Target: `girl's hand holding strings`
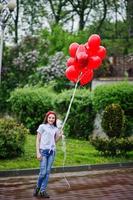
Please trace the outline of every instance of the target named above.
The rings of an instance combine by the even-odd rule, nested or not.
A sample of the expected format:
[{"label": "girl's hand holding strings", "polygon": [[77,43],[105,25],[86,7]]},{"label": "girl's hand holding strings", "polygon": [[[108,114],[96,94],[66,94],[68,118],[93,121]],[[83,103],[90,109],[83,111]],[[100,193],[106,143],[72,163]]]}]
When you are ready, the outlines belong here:
[{"label": "girl's hand holding strings", "polygon": [[60,135],[61,138],[65,138],[64,132],[61,130]]},{"label": "girl's hand holding strings", "polygon": [[56,139],[56,142],[62,138],[64,137],[63,131],[61,130],[57,135],[55,141]]}]

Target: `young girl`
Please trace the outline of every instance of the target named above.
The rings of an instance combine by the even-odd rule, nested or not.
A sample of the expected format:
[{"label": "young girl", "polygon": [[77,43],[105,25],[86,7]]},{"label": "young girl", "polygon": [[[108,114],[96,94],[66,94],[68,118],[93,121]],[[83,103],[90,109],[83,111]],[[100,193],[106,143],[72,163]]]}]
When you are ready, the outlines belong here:
[{"label": "young girl", "polygon": [[56,113],[52,111],[48,111],[50,112],[47,112],[45,117],[44,119],[44,123],[39,126],[37,130],[36,147],[36,149],[37,159],[40,160],[40,171],[37,183],[37,185],[34,191],[33,195],[36,196],[39,194],[40,196],[45,198],[49,198],[49,196],[46,191],[47,186],[49,178],[50,171],[54,160],[55,155],[56,145],[55,143],[61,138],[63,133],[59,131],[59,130],[56,125],[57,119]]}]

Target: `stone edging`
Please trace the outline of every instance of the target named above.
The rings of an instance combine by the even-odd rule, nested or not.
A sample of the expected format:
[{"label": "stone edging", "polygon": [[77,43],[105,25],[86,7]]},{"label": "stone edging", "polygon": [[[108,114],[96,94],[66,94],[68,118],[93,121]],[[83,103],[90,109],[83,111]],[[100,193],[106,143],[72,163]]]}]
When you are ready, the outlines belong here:
[{"label": "stone edging", "polygon": [[[71,172],[87,171],[98,170],[107,170],[114,169],[129,168],[133,168],[133,162],[128,162],[130,163],[121,163],[105,164],[88,165],[73,166],[57,167],[53,167],[52,169],[52,173],[56,173]],[[17,176],[34,175],[38,175],[39,171],[39,168],[34,168],[36,169],[20,169],[12,170],[0,171],[0,177],[8,177]]]}]

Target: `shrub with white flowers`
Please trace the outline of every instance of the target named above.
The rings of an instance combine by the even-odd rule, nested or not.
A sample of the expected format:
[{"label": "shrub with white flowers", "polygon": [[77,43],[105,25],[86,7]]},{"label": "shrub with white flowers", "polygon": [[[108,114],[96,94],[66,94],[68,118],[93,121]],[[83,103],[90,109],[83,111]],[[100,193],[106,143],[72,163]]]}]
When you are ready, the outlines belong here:
[{"label": "shrub with white flowers", "polygon": [[66,62],[66,58],[64,54],[62,53],[64,52],[57,52],[53,57],[52,55],[49,59],[49,62],[47,66],[43,67],[37,69],[37,72],[42,81],[47,82],[48,82],[55,79],[60,78],[64,76],[65,68],[66,68],[65,64]]},{"label": "shrub with white flowers", "polygon": [[66,67],[66,62],[67,58],[64,54],[63,52],[58,52],[54,55],[49,57],[49,60],[48,65],[43,67],[37,68],[37,71],[32,75],[29,78],[28,84],[31,85],[35,85],[37,84],[41,86],[51,83],[50,84],[56,92],[61,92],[61,90],[65,88],[66,89],[72,87],[71,85],[72,85],[66,78],[64,74]]},{"label": "shrub with white flowers", "polygon": [[34,50],[33,51],[27,52],[24,54],[20,53],[18,57],[13,60],[13,62],[14,66],[18,69],[16,70],[24,71],[28,71],[30,72],[35,70],[36,65],[38,58],[39,54],[38,51]]}]

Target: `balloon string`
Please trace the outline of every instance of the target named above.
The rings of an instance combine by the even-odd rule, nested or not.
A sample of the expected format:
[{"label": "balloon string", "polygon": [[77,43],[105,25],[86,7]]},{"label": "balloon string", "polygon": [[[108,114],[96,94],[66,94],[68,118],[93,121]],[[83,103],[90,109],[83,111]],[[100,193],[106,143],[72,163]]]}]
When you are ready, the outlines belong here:
[{"label": "balloon string", "polygon": [[[66,146],[65,137],[62,137],[62,146],[63,148],[62,149],[64,154],[63,163],[63,171],[64,173],[64,167],[66,159]],[[69,189],[70,187],[70,185],[65,175],[65,172],[64,174],[63,172],[63,177],[68,186]]]},{"label": "balloon string", "polygon": [[73,102],[76,91],[79,80],[79,78],[77,82],[76,82],[73,94],[68,108],[67,113],[64,120],[61,130],[63,130],[64,127],[69,115],[72,103]]},{"label": "balloon string", "polygon": [[[64,120],[63,124],[61,128],[61,132],[62,131],[65,125],[69,115],[70,111],[74,98],[78,84],[78,83],[80,80],[80,78],[82,74],[80,74],[76,83],[75,86],[72,97],[71,98],[67,112],[67,113]],[[64,172],[64,168],[66,159],[66,148],[65,137],[62,137],[62,143],[64,155],[63,164],[63,170]],[[70,187],[70,185],[65,175],[63,173],[64,177],[64,178],[68,186],[69,189]]]}]

